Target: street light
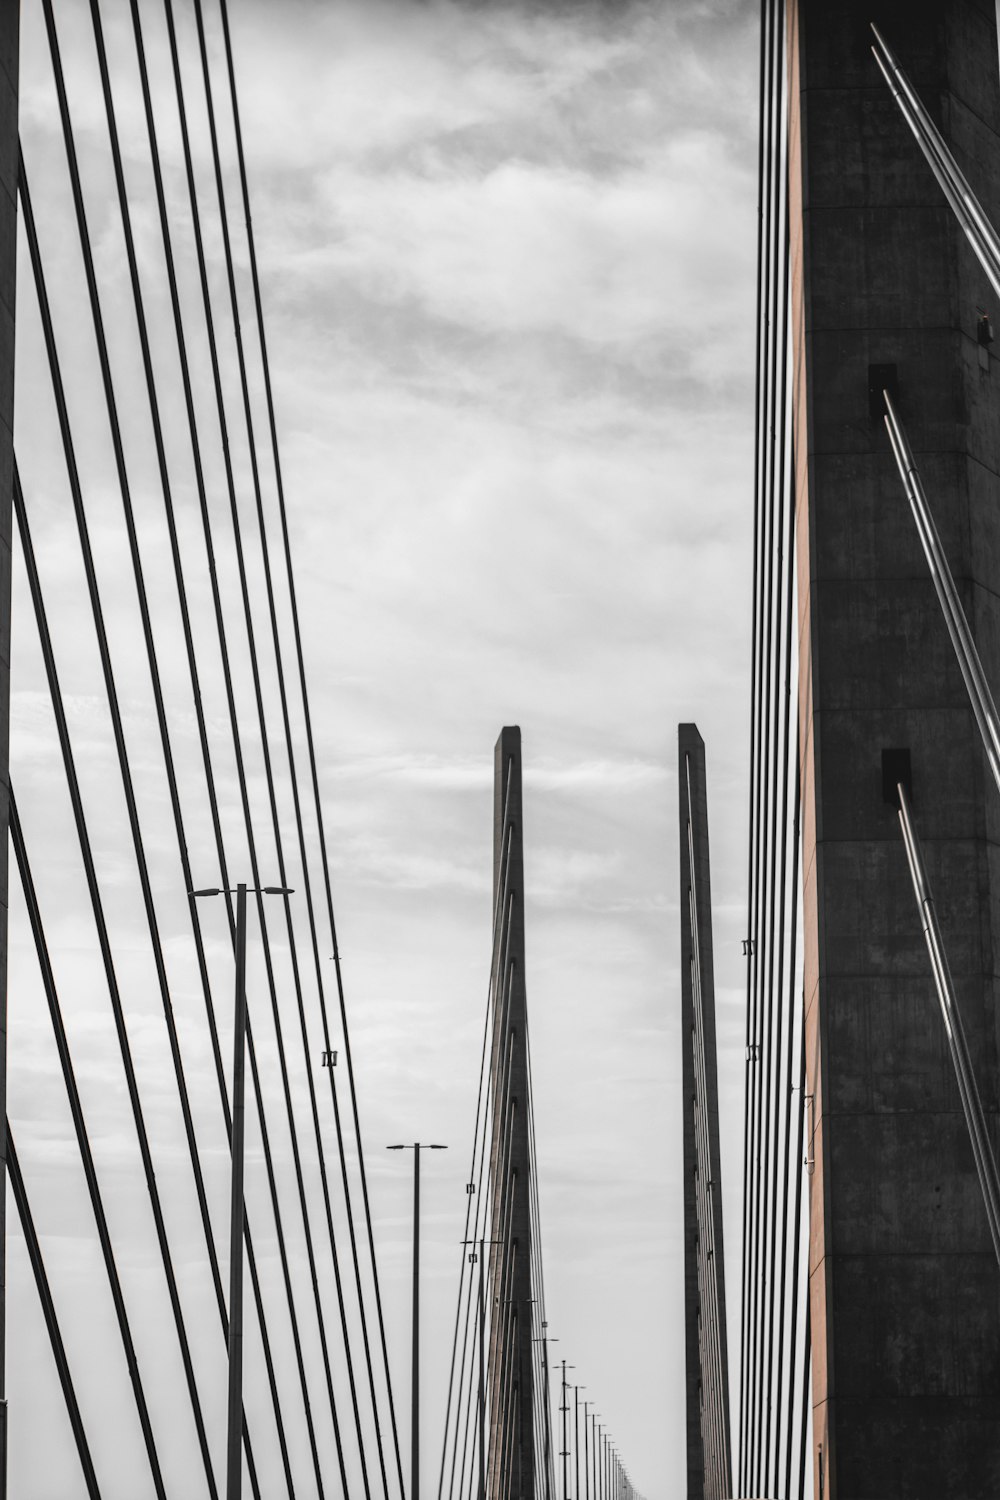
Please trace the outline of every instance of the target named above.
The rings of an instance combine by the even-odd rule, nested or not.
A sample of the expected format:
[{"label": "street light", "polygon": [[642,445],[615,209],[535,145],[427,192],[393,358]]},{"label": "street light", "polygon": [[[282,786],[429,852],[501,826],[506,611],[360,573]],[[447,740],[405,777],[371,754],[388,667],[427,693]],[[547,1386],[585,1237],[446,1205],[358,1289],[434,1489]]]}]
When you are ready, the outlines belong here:
[{"label": "street light", "polygon": [[[585,1400],[584,1405],[584,1466],[585,1488],[584,1500],[590,1500],[590,1467],[588,1421],[588,1407],[594,1404],[591,1400]],[[579,1491],[579,1481],[577,1487]]]},{"label": "street light", "polygon": [[[413,1309],[411,1398],[412,1402],[411,1431],[411,1500],[419,1500],[419,1232],[420,1152],[423,1143],[416,1142],[411,1145],[402,1144],[387,1146],[387,1150],[398,1151],[409,1149],[414,1150],[414,1220],[413,1243]],[[433,1150],[449,1149],[445,1145],[427,1144],[422,1148]]]},{"label": "street light", "polygon": [[562,1359],[562,1400],[561,1404],[562,1420],[562,1434],[563,1448],[561,1453],[563,1474],[563,1500],[569,1500],[568,1493],[568,1449],[567,1416],[568,1411],[566,1370],[576,1368]]},{"label": "street light", "polygon": [[[486,1500],[486,1455],[485,1430],[485,1244],[503,1244],[504,1240],[481,1237],[477,1239],[466,1239],[461,1242],[464,1246],[479,1245],[479,1259],[480,1263],[479,1278],[479,1467],[480,1473],[479,1494],[480,1500]],[[469,1257],[470,1262],[476,1259],[474,1251]]]},{"label": "street light", "polygon": [[600,1490],[598,1480],[598,1454],[601,1425],[598,1419],[600,1414],[592,1413],[591,1421],[592,1425],[592,1439],[591,1452],[593,1472],[593,1484],[594,1500],[600,1500]]},{"label": "street light", "polygon": [[[539,1337],[533,1338],[532,1342],[542,1342],[543,1376],[543,1393],[545,1420],[544,1425],[544,1466],[546,1490],[546,1500],[550,1500],[549,1477],[550,1423],[551,1408],[550,1403],[549,1380],[547,1352],[547,1343],[561,1341],[556,1337],[550,1337],[544,1334]],[[547,1328],[547,1321],[543,1320],[541,1326]]]},{"label": "street light", "polygon": [[234,1051],[231,1154],[232,1158],[231,1191],[230,1279],[228,1346],[228,1395],[226,1500],[240,1500],[242,1483],[242,1284],[245,1207],[244,1190],[244,1096],[246,1020],[246,893],[289,896],[294,890],[283,886],[253,887],[238,883],[237,888],[214,888],[189,891],[188,896],[199,898],[235,894],[237,899]]}]

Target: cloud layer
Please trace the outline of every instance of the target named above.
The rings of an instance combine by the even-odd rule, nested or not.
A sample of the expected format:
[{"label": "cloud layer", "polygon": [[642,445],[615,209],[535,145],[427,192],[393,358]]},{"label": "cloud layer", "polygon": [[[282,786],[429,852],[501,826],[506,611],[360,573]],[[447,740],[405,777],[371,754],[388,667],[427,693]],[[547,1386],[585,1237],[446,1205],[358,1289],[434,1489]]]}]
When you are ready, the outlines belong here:
[{"label": "cloud layer", "polygon": [[[490,947],[492,747],[503,723],[520,723],[524,752],[528,986],[550,1323],[601,1409],[647,1500],[667,1500],[683,1483],[676,725],[697,720],[708,746],[724,1105],[736,1115],[726,1067],[739,1057],[755,225],[755,12],[723,0],[672,4],[461,4],[396,0],[230,6],[342,949],[393,1357],[398,1406],[407,1381],[409,1191],[383,1144],[420,1135],[450,1143],[426,1188],[425,1486],[441,1420]],[[203,1139],[218,1233],[225,1219],[226,1155],[74,236],[42,23],[25,14],[22,125],[199,1134]],[[213,1317],[32,294],[20,262],[17,444],[184,1294],[208,1328]],[[90,914],[20,564],[15,574],[13,772],[145,1360],[170,1339]],[[57,7],[194,865],[216,877],[86,8],[80,0]],[[74,1296],[101,1279],[20,895],[13,891],[11,1107],[76,1359],[93,1344],[108,1350],[105,1385],[87,1392],[88,1417],[106,1454],[116,1402],[128,1404],[108,1306]],[[105,17],[224,819],[235,842],[240,813],[126,11]],[[59,1407],[23,1253],[12,1249],[11,1387],[24,1391],[11,1471],[28,1500],[82,1494],[67,1434],[41,1445],[44,1415]],[[196,328],[199,293],[160,20],[150,13],[149,40],[185,315]],[[220,542],[220,576],[232,629],[237,701],[264,858],[274,859],[231,545]],[[179,7],[213,293],[226,307],[219,231],[213,214],[191,18]],[[231,352],[223,359],[240,508],[252,529],[248,463]],[[281,1109],[268,1007],[259,975],[253,1004],[274,1111]],[[142,1453],[129,1435],[106,1494],[136,1500]],[[222,461],[205,439],[213,522],[228,538]],[[205,349],[194,339],[196,395],[207,433],[213,407]],[[222,921],[206,925],[214,981],[231,985]],[[218,1338],[196,1348],[207,1387],[224,1373]],[[250,1140],[252,1212],[267,1217],[257,1138]],[[156,1383],[158,1420],[171,1413],[173,1366]],[[245,327],[252,319],[243,239],[237,261]],[[218,17],[208,5],[209,43],[221,86]],[[292,817],[287,774],[275,749],[279,802]],[[195,1494],[184,1454],[171,1455],[177,1485]],[[268,710],[276,712],[274,670],[264,666]],[[728,1209],[738,1164],[726,1159]]]}]

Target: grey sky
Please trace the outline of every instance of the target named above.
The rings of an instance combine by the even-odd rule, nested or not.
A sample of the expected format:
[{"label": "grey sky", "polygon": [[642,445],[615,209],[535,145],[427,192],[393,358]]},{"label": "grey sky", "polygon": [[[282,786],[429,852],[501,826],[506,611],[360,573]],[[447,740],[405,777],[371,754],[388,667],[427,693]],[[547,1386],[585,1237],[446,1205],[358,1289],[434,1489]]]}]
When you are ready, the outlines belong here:
[{"label": "grey sky", "polygon": [[[741,1052],[754,270],[756,194],[756,9],[744,4],[505,5],[339,0],[335,5],[230,3],[258,247],[398,1403],[407,1393],[410,1181],[384,1143],[417,1137],[450,1143],[451,1151],[428,1164],[425,1184],[425,1486],[435,1480],[489,957],[492,746],[503,723],[520,723],[525,757],[527,973],[537,1111],[548,1318],[648,1500],[671,1500],[683,1473],[675,724],[695,719],[707,740],[725,1123],[727,1236],[735,1271]],[[161,1174],[205,1370],[218,1389],[208,1403],[220,1433],[223,1367],[151,974],[28,274],[22,261],[16,435]],[[39,8],[24,7],[22,132],[64,355],[187,1060],[221,1226],[228,1172],[111,468]],[[170,1339],[22,571],[16,568],[12,770],[36,862],[100,1160],[139,1312],[141,1352]],[[11,1112],[77,1360],[91,1359],[91,1425],[109,1448],[126,1447],[107,1496],[143,1495],[138,1446],[115,1429],[116,1402],[127,1401],[23,910],[15,890],[11,958]],[[179,759],[189,787],[192,856],[215,881],[172,590],[159,560],[164,538],[86,5],[57,5]],[[27,1500],[83,1493],[60,1418],[40,1443],[58,1399],[22,1248],[11,1245],[10,1394],[13,1492]],[[165,329],[167,311],[129,30],[123,6],[105,8],[153,326]],[[210,628],[189,460],[170,449],[199,628]],[[168,128],[166,79],[158,70],[167,173],[179,240],[187,229],[176,132]],[[206,700],[220,762],[228,767],[221,679],[206,650]],[[181,434],[179,384],[168,338],[157,354],[170,430]],[[219,994],[227,994],[225,937],[206,915]],[[153,1383],[161,1422],[170,1416],[169,1360]],[[225,298],[214,217],[206,216],[215,290]],[[247,1189],[258,1220],[265,1220],[259,1151]],[[252,738],[248,678],[241,654],[236,685]],[[251,754],[252,793],[264,821],[260,754]],[[191,1457],[170,1454],[172,1476],[182,1493]],[[181,267],[185,306],[195,309],[190,252]],[[161,38],[158,7],[148,7],[151,56]],[[179,4],[183,44],[192,58],[189,6]],[[235,608],[235,573],[223,560],[223,585]],[[235,825],[236,791],[226,782],[225,817]],[[218,458],[209,473],[222,517]],[[209,408],[202,350],[198,400]],[[242,495],[246,454],[234,448]]]}]

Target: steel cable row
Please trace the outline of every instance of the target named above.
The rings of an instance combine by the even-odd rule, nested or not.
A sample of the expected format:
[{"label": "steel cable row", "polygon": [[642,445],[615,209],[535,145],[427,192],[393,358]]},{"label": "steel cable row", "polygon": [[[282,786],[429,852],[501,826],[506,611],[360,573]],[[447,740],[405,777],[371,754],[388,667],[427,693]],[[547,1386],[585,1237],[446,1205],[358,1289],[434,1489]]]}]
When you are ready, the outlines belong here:
[{"label": "steel cable row", "polygon": [[[370,1351],[365,1293],[352,1209],[345,1140],[331,1071],[332,1104],[354,1275],[353,1295],[363,1332],[369,1417],[363,1419],[352,1355],[316,1091],[308,1022],[291,911],[286,899],[286,923],[312,1124],[338,1301],[342,1358],[345,1360],[353,1412],[357,1462],[369,1497],[366,1424],[374,1427],[384,1497],[389,1493],[379,1407],[387,1401],[399,1467],[367,1187],[363,1175],[356,1091],[346,1035],[345,1009],[239,122],[233,56],[225,5],[220,8],[288,588],[331,937],[337,962],[336,972],[371,1265],[365,1274],[374,1293],[384,1360],[384,1387],[378,1390]],[[224,1335],[228,1322],[143,834],[26,174],[21,163],[21,206],[133,848],[206,1247]],[[14,503],[64,763],[208,1493],[217,1493],[200,1399],[126,1029],[125,1011],[93,859],[29,525],[19,478]],[[52,2],[42,2],[111,441],[128,540],[161,749],[185,890],[193,883],[168,720],[151,620],[114,383]],[[98,0],[91,0],[91,14],[137,327],[212,826],[224,886],[230,885],[216,782],[200,687],[198,651],[175,524],[167,455]],[[215,568],[215,548],[138,1],[130,6],[154,185],[249,860],[259,885],[253,818],[227,646],[226,613]],[[330,1040],[201,3],[196,4],[201,79],[210,126],[218,212],[225,246],[229,307],[238,362],[283,732],[307,900],[313,966],[315,969],[327,1057]],[[244,621],[279,875],[287,880],[270,742],[254,631],[254,608],[246,568],[218,354],[214,311],[200,227],[200,211],[187,123],[180,57],[170,0],[164,2],[192,225],[203,296],[203,326],[208,338]],[[12,797],[12,835],[156,1494],[166,1492],[79,1097],[72,1082],[69,1041],[57,1025],[57,1003],[39,901],[34,895],[27,853]],[[263,952],[341,1491],[348,1494],[348,1480],[272,957],[261,909]],[[325,1490],[252,1028],[247,1038],[276,1234],[317,1495]],[[280,1453],[289,1498],[296,1492],[264,1305],[248,1224],[245,1238]],[[189,903],[193,939],[227,1134],[231,1125],[205,950],[194,902]],[[57,1320],[49,1326],[55,1355],[75,1432],[78,1415]],[[25,1232],[47,1321],[55,1316],[37,1238]],[[261,1494],[245,1416],[244,1443],[254,1496]],[[78,1433],[77,1447],[92,1494],[97,1486]],[[27,1225],[26,1194],[17,1203]],[[227,897],[231,937],[235,931]]]},{"label": "steel cable row", "polygon": [[808,1403],[794,1366],[805,1317],[799,1265],[804,1254],[802,1186],[804,1115],[803,1020],[798,973],[799,781],[797,738],[797,672],[794,583],[795,505],[789,374],[790,354],[788,136],[785,78],[785,7],[782,0],[764,0],[761,6],[757,370],[756,387],[748,883],[746,1068],[740,1384],[737,1484],[741,1496],[777,1492],[790,1495],[795,1456],[802,1460],[804,1437],[795,1406],[803,1417]]}]

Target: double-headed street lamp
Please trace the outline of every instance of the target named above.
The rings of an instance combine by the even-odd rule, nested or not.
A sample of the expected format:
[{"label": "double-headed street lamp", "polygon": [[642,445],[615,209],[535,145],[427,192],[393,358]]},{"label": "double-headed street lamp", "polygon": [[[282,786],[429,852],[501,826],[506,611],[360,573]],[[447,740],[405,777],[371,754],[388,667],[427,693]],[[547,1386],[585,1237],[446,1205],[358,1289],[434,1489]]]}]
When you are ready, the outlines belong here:
[{"label": "double-headed street lamp", "polygon": [[[413,1243],[413,1303],[412,1358],[411,1473],[410,1500],[419,1500],[419,1235],[420,1189],[420,1153],[423,1143],[416,1142],[411,1145],[401,1144],[389,1146],[385,1149],[396,1151],[410,1149],[414,1150],[414,1220]],[[445,1150],[448,1146],[436,1144],[423,1144],[423,1149],[434,1150]]]},{"label": "double-headed street lamp", "polygon": [[242,1305],[243,1242],[245,1214],[244,1183],[244,1120],[246,1012],[246,899],[248,891],[260,895],[291,895],[293,889],[281,886],[253,887],[238,883],[237,888],[214,888],[190,891],[189,895],[196,898],[235,894],[237,898],[235,1007],[231,1153],[232,1157],[231,1192],[230,1277],[228,1344],[228,1396],[226,1500],[240,1500],[242,1477],[242,1352],[243,1338]]}]

